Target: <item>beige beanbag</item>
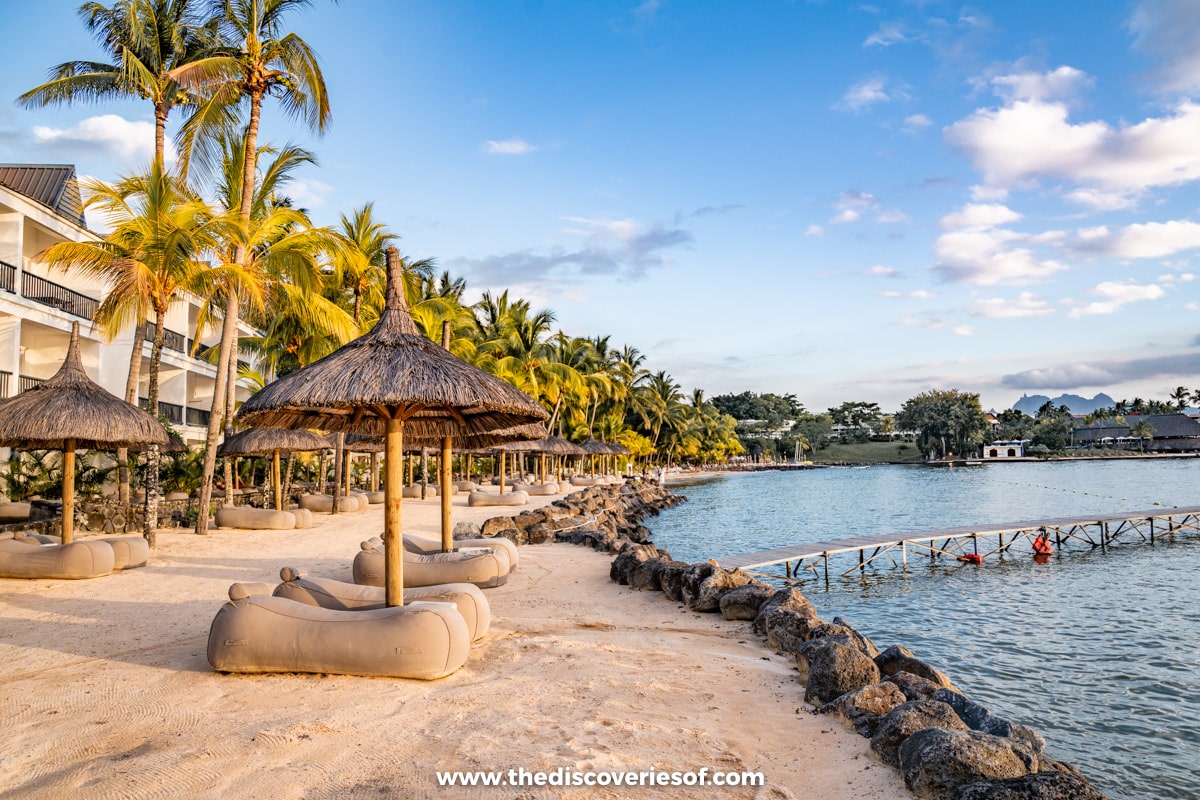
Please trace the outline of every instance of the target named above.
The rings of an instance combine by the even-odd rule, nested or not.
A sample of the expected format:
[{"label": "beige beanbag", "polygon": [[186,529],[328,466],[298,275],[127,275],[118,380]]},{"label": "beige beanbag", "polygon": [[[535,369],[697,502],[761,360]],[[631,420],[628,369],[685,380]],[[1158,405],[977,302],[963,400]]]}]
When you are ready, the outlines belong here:
[{"label": "beige beanbag", "polygon": [[312,528],[314,522],[313,514],[311,510],[304,508],[296,508],[288,510],[295,518],[295,528],[300,529]]},{"label": "beige beanbag", "polygon": [[109,575],[116,565],[113,547],[107,542],[95,540],[73,542],[66,545],[47,545],[8,538],[0,540],[0,578],[15,578],[85,579]]},{"label": "beige beanbag", "polygon": [[[302,495],[299,499],[299,506],[315,513],[332,513],[333,499],[332,495],[314,494],[312,495]],[[365,508],[365,504],[361,504],[357,496],[342,496],[338,506],[340,512],[356,511],[360,509],[360,505]]]},{"label": "beige beanbag", "polygon": [[[520,557],[517,545],[507,538],[500,536],[489,538],[453,540],[455,549],[489,547],[503,550],[508,558],[510,569],[515,568],[519,562]],[[428,555],[442,552],[441,542],[436,540],[405,533],[403,540],[405,548],[413,552]],[[377,542],[381,546],[383,542],[376,537],[372,542]]]},{"label": "beige beanbag", "polygon": [[[421,499],[421,485],[413,485],[411,486],[406,486],[402,488],[402,497],[409,499]],[[425,498],[438,497],[437,487],[433,485],[428,485],[425,490]]]},{"label": "beige beanbag", "polygon": [[468,658],[470,638],[465,620],[452,603],[414,603],[399,607],[362,610],[331,610],[279,597],[234,592],[231,586],[231,600],[219,609],[210,628],[207,652],[209,662],[216,671],[246,673],[297,672],[428,679],[442,678],[460,668]]},{"label": "beige beanbag", "polygon": [[385,493],[382,491],[376,491],[372,492],[367,492],[366,494],[369,504],[381,504],[385,502]]},{"label": "beige beanbag", "polygon": [[456,491],[463,492],[470,492],[478,490],[478,485],[474,482],[469,480],[455,482]]},{"label": "beige beanbag", "polygon": [[262,509],[246,506],[224,506],[217,509],[215,513],[215,523],[217,527],[256,530],[289,530],[296,528],[296,517],[290,512],[271,509]]},{"label": "beige beanbag", "polygon": [[31,512],[31,503],[27,502],[9,502],[6,498],[0,502],[0,524],[9,524],[17,522],[24,522],[28,520]]},{"label": "beige beanbag", "polygon": [[[481,588],[493,588],[504,584],[508,577],[509,562],[506,553],[493,549],[473,549],[429,555],[418,554],[403,548],[403,582],[405,589],[451,583],[471,583]],[[352,565],[353,579],[356,584],[383,587],[385,576],[385,560],[383,548],[370,541],[362,543],[362,549],[355,557]]]},{"label": "beige beanbag", "polygon": [[558,484],[553,482],[544,484],[515,484],[513,488],[518,491],[522,491],[531,496],[548,496],[556,494],[560,491]]},{"label": "beige beanbag", "polygon": [[515,491],[501,495],[480,491],[472,491],[468,497],[468,505],[472,507],[505,506],[515,506],[527,504],[529,495],[522,491]]},{"label": "beige beanbag", "polygon": [[148,563],[150,555],[149,543],[141,536],[127,536],[125,537],[105,537],[98,540],[108,543],[114,551],[114,571],[142,567]]},{"label": "beige beanbag", "polygon": [[[385,588],[378,586],[366,586],[329,579],[308,577],[300,570],[285,567],[280,572],[283,582],[275,588],[274,595],[310,605],[336,610],[361,610],[385,607]],[[473,584],[458,583],[406,589],[403,602],[426,601],[453,602],[467,624],[472,641],[482,638],[488,632],[491,617],[490,606],[483,592]]]},{"label": "beige beanbag", "polygon": [[579,475],[570,477],[571,486],[593,486],[602,485],[605,483],[605,479],[601,477],[596,477],[578,476]]}]

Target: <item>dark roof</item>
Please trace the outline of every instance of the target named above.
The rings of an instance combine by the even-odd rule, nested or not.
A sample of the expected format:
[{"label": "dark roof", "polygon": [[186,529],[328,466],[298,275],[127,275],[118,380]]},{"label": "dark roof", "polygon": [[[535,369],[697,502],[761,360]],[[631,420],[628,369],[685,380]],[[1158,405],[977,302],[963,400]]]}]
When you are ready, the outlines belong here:
[{"label": "dark roof", "polygon": [[0,183],[17,192],[49,208],[66,219],[82,227],[86,227],[81,196],[74,165],[0,164]]},{"label": "dark roof", "polygon": [[1146,420],[1154,429],[1154,437],[1159,438],[1184,437],[1200,437],[1200,423],[1184,414],[1177,413],[1156,415],[1126,416],[1126,422],[1131,425],[1136,425],[1139,420]]}]

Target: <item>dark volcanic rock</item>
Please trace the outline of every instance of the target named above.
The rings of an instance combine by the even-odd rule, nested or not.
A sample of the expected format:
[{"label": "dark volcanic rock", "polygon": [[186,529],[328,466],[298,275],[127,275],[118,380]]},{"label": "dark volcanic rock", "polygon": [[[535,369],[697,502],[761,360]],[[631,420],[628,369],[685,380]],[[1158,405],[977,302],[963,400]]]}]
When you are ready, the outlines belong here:
[{"label": "dark volcanic rock", "polygon": [[860,651],[856,645],[843,643],[831,637],[808,641],[797,654],[797,665],[802,675],[806,675],[805,701],[819,705],[830,702],[844,694],[879,682],[880,676],[879,671],[873,660]]},{"label": "dark volcanic rock", "polygon": [[698,597],[701,584],[711,576],[716,568],[712,562],[698,562],[692,564],[683,574],[681,589],[681,599],[684,604],[691,607]]},{"label": "dark volcanic rock", "polygon": [[947,704],[930,700],[908,701],[896,707],[878,721],[875,734],[871,740],[871,749],[879,755],[884,762],[894,766],[899,764],[898,748],[909,737],[917,731],[927,728],[943,728],[967,730],[967,727]]},{"label": "dark volcanic rock", "polygon": [[1105,796],[1079,775],[1058,771],[1048,771],[1007,779],[991,779],[972,783],[961,786],[952,793],[951,800],[1108,800]]},{"label": "dark volcanic rock", "polygon": [[744,585],[736,588],[721,596],[720,609],[723,616],[726,620],[754,620],[757,616],[763,603],[776,591],[768,585],[759,581],[752,581]]},{"label": "dark volcanic rock", "polygon": [[661,551],[659,557],[642,562],[635,567],[629,579],[629,587],[639,591],[661,591],[660,575],[662,567],[669,559],[662,556]]},{"label": "dark volcanic rock", "polygon": [[944,688],[954,689],[953,685],[949,679],[935,667],[915,657],[913,653],[905,647],[898,645],[894,645],[881,653],[874,659],[884,675],[891,675],[900,671],[905,671],[930,680]]},{"label": "dark volcanic rock", "polygon": [[1023,725],[992,715],[988,709],[980,704],[970,700],[960,693],[947,689],[940,689],[932,695],[932,699],[946,703],[951,706],[962,720],[969,728],[998,736],[1015,738],[1024,742],[1037,754],[1041,754],[1045,746],[1045,740],[1033,730]]},{"label": "dark volcanic rock", "polygon": [[879,682],[845,694],[818,709],[819,713],[828,714],[837,714],[848,720],[859,734],[869,738],[875,735],[879,723],[885,715],[906,701],[904,695],[895,684],[887,682]]},{"label": "dark volcanic rock", "polygon": [[750,583],[752,579],[749,574],[740,569],[726,570],[718,567],[713,570],[712,574],[699,585],[697,595],[688,605],[691,610],[699,612],[716,612],[720,610],[720,602],[723,596],[732,590]]},{"label": "dark volcanic rock", "polygon": [[682,591],[683,575],[691,566],[688,562],[670,561],[663,564],[659,571],[659,578],[663,593],[666,597],[679,603],[682,599]]},{"label": "dark volcanic rock", "polygon": [[930,699],[934,693],[943,687],[925,678],[903,671],[886,676],[885,680],[896,684],[901,690],[909,701]]},{"label": "dark volcanic rock", "polygon": [[988,779],[1020,778],[1037,769],[1037,757],[1025,745],[1010,738],[998,737],[977,731],[939,728],[925,728],[910,735],[899,747],[899,760],[906,786],[919,797],[934,800],[949,800],[960,787]]},{"label": "dark volcanic rock", "polygon": [[658,552],[653,545],[628,544],[622,548],[618,555],[612,561],[610,567],[610,579],[622,585],[628,585],[634,569],[641,563],[658,557]]},{"label": "dark volcanic rock", "polygon": [[480,533],[481,537],[485,538],[497,535],[502,531],[517,528],[516,522],[514,518],[510,516],[500,516],[490,518],[483,523],[480,529]]}]

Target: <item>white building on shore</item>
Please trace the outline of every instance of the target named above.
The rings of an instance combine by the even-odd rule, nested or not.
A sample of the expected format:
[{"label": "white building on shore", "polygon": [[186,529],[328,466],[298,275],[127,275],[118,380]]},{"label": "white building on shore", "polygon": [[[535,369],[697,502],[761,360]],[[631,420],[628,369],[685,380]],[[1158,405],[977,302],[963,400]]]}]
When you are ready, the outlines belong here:
[{"label": "white building on shore", "polygon": [[[139,395],[144,406],[147,393],[151,343],[145,340],[145,331],[129,327],[109,342],[92,319],[108,288],[101,282],[78,273],[51,268],[40,255],[51,245],[66,241],[94,241],[101,238],[87,228],[74,166],[68,165],[0,164],[0,397],[9,397],[53,375],[65,358],[72,322],[80,322],[80,352],[88,376],[118,397],[124,397],[132,348],[140,347],[143,359]],[[215,367],[190,355],[200,303],[199,298],[183,296],[172,304],[166,318],[166,331],[160,369],[159,410],[190,444],[204,441],[215,382]],[[219,340],[219,331],[207,330],[200,333],[201,347],[214,346]],[[239,400],[249,394],[245,387],[238,387]]]}]

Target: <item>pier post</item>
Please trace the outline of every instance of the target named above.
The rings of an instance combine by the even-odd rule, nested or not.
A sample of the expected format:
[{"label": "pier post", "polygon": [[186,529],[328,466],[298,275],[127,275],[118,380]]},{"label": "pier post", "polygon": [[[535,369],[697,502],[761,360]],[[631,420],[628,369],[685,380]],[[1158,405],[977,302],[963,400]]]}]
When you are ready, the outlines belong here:
[{"label": "pier post", "polygon": [[902,567],[903,571],[907,572],[907,554],[906,543],[902,541],[900,545],[902,553]]}]

